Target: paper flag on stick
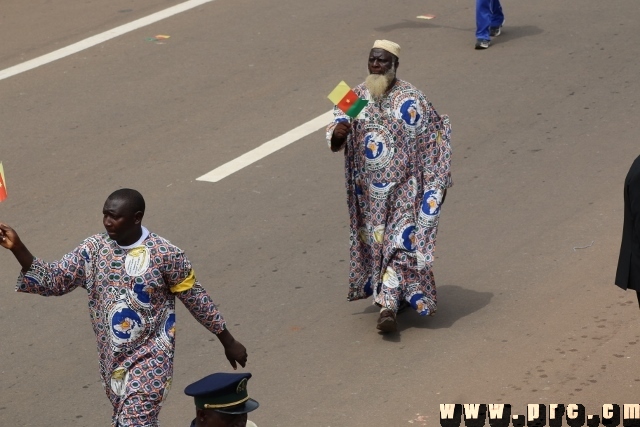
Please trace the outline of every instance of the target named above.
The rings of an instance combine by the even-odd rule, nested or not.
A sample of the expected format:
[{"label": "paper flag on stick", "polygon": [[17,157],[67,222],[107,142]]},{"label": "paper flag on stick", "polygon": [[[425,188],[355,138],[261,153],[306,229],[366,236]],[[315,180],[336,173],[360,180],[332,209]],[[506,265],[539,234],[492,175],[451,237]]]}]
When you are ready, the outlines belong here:
[{"label": "paper flag on stick", "polygon": [[362,110],[368,103],[368,101],[360,98],[353,91],[343,80],[336,87],[327,97],[341,110],[350,117],[354,118],[358,116]]},{"label": "paper flag on stick", "polygon": [[1,161],[0,163],[0,202],[4,201],[7,197],[6,181],[5,179],[3,167]]}]

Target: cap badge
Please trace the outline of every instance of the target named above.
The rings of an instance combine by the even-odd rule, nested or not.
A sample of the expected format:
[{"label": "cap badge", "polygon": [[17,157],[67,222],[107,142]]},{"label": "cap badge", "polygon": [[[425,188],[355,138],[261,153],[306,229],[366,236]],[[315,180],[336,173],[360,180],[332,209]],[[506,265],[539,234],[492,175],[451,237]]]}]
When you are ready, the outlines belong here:
[{"label": "cap badge", "polygon": [[236,390],[236,394],[237,392],[238,394],[245,391],[247,388],[247,382],[248,382],[247,378],[243,378],[239,383]]}]

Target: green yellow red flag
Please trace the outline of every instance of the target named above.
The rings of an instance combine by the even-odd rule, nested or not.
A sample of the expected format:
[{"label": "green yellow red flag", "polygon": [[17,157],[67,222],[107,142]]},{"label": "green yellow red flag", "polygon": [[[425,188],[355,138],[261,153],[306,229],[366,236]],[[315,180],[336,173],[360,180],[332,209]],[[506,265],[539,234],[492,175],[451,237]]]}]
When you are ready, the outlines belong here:
[{"label": "green yellow red flag", "polygon": [[328,96],[331,101],[346,114],[350,117],[354,118],[358,116],[362,110],[368,103],[368,101],[364,99],[360,99],[344,81],[341,81],[336,87]]},{"label": "green yellow red flag", "polygon": [[4,201],[7,197],[6,182],[2,163],[0,161],[0,202]]}]

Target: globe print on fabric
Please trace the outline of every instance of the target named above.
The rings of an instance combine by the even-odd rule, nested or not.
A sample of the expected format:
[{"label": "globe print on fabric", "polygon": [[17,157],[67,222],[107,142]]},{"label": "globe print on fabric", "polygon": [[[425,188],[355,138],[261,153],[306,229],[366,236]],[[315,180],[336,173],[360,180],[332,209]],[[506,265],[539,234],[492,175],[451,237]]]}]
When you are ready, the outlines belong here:
[{"label": "globe print on fabric", "polygon": [[393,147],[391,135],[384,127],[377,125],[368,126],[368,131],[365,136],[362,143],[364,147],[364,154],[367,170],[380,170],[388,165],[393,154]]},{"label": "globe print on fabric", "polygon": [[18,278],[17,291],[47,296],[67,294],[80,286],[86,290],[91,321],[97,342],[101,378],[114,410],[113,420],[119,419],[122,427],[150,425],[159,410],[162,398],[172,375],[175,340],[175,298],[179,298],[186,308],[205,328],[217,335],[225,329],[224,319],[208,294],[196,280],[187,288],[177,286],[193,274],[192,267],[184,252],[155,233],[150,233],[140,246],[130,249],[120,247],[105,232],[88,238],[60,260],[49,264],[35,257],[31,269]]},{"label": "globe print on fabric", "polygon": [[411,126],[417,126],[422,116],[419,110],[418,104],[415,99],[411,98],[403,102],[400,107],[400,116],[405,123]]},{"label": "globe print on fabric", "polygon": [[366,155],[368,159],[375,159],[379,157],[383,152],[385,148],[384,142],[376,139],[376,134],[370,134],[365,137]]},{"label": "globe print on fabric", "polygon": [[133,287],[132,294],[134,301],[143,306],[149,306],[151,299],[151,295],[154,291],[152,286],[139,278],[135,278]]},{"label": "globe print on fabric", "polygon": [[[350,222],[350,259],[348,300],[364,299],[373,294],[375,303],[395,311],[402,300],[409,302],[420,315],[432,314],[436,308],[436,290],[432,268],[438,219],[444,190],[452,185],[450,169],[451,150],[449,117],[439,115],[423,93],[406,81],[398,79],[388,93],[379,98],[373,98],[363,83],[352,90],[360,97],[370,101],[358,118],[352,121],[351,133],[345,144],[345,174]],[[334,122],[327,127],[326,137],[329,145],[336,123],[348,118],[338,109],[334,109]]]},{"label": "globe print on fabric", "polygon": [[395,183],[380,183],[372,182],[370,188],[370,193],[371,197],[378,199],[385,199],[393,187]]},{"label": "globe print on fabric", "polygon": [[401,237],[402,246],[408,251],[412,252],[416,250],[416,243],[415,226],[411,224],[402,230]]},{"label": "globe print on fabric", "polygon": [[109,321],[111,326],[112,342],[115,349],[120,349],[127,344],[137,339],[143,330],[143,321],[140,315],[123,302],[119,302],[110,310]]},{"label": "globe print on fabric", "polygon": [[163,316],[161,330],[159,334],[159,344],[168,350],[173,348],[175,340],[176,317],[174,310],[168,310]]},{"label": "globe print on fabric", "polygon": [[442,197],[442,193],[440,190],[430,189],[424,194],[419,217],[419,222],[426,226],[433,226],[437,224],[438,214],[439,216]]}]

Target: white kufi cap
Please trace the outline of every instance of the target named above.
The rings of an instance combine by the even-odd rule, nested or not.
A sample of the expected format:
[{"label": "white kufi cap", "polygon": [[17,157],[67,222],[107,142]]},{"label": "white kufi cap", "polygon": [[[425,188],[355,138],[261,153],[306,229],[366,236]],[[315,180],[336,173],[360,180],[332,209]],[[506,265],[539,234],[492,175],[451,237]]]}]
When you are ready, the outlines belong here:
[{"label": "white kufi cap", "polygon": [[384,50],[394,55],[399,58],[400,51],[401,49],[399,45],[398,44],[388,40],[376,40],[374,43],[373,48],[379,48]]}]

